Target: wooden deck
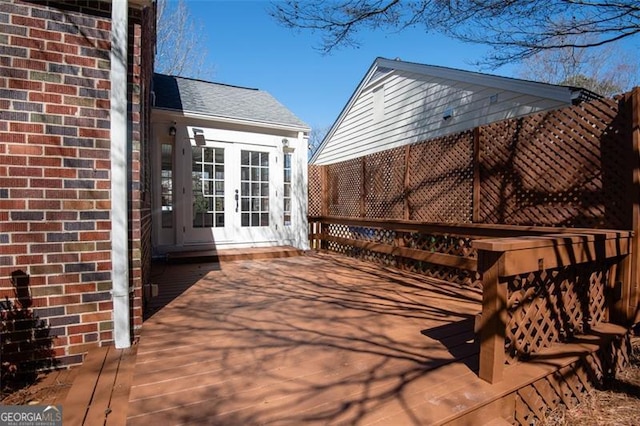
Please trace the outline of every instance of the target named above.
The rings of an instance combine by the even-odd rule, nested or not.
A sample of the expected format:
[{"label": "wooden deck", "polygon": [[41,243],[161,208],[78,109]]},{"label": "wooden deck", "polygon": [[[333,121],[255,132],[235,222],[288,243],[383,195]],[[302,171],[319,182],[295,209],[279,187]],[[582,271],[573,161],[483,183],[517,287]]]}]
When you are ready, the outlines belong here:
[{"label": "wooden deck", "polygon": [[116,349],[113,345],[103,347],[97,347],[89,351],[82,366],[76,369],[76,377],[64,401],[63,418],[63,423],[71,425],[111,425],[118,426],[126,423],[126,418],[128,399],[136,356],[136,346],[128,349]]},{"label": "wooden deck", "polygon": [[475,314],[481,311],[481,294],[479,290],[390,270],[343,257],[315,254],[290,258],[213,264],[163,266],[156,276],[161,295],[176,288],[183,292],[144,322],[129,400],[127,423],[131,425],[164,424],[213,424],[222,425],[283,424],[434,424],[456,416],[456,412],[483,399],[491,386],[477,378],[478,351],[473,332]]}]

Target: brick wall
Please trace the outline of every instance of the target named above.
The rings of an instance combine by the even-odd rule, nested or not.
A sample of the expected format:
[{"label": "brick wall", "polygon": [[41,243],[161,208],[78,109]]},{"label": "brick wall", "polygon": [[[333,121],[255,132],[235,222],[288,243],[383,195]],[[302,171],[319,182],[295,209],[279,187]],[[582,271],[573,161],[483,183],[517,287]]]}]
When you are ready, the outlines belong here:
[{"label": "brick wall", "polygon": [[[51,353],[60,365],[80,363],[85,352],[92,346],[110,344],[113,339],[111,288],[110,155],[110,3],[86,2],[92,9],[76,7],[77,2],[26,2],[14,0],[0,3],[0,297],[14,300],[22,290],[22,300],[35,318],[43,321],[40,338],[51,340]],[[136,11],[130,21],[130,43],[137,43],[137,65],[130,66],[130,117],[132,121],[131,237],[139,241],[141,197],[139,188],[140,152],[144,135],[139,123],[144,102],[137,87],[146,77],[140,69],[141,24],[144,13]],[[132,245],[132,283],[136,297],[132,302],[133,326],[141,325],[141,256],[137,242]],[[27,290],[17,288],[10,276],[21,270],[29,275]],[[10,341],[13,337],[6,333],[3,340]]]}]

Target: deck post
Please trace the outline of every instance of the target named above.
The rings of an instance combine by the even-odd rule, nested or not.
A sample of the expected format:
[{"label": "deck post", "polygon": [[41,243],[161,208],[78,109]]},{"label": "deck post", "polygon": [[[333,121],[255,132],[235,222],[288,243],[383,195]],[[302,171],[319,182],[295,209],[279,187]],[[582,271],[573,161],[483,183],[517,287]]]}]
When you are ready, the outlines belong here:
[{"label": "deck post", "polygon": [[480,199],[481,193],[480,170],[480,127],[475,127],[473,130],[473,177],[472,210],[472,223],[480,223]]},{"label": "deck post", "polygon": [[480,320],[480,349],[479,378],[493,384],[502,380],[505,361],[505,350],[507,286],[506,282],[499,281],[502,275],[504,253],[484,250],[478,250],[478,272],[480,272],[483,286],[483,293],[482,312]]},{"label": "deck post", "polygon": [[632,198],[631,213],[631,230],[633,231],[632,242],[630,250],[630,273],[628,285],[623,288],[623,297],[626,303],[625,307],[628,313],[628,319],[632,320],[636,317],[640,316],[640,206],[640,87],[635,87],[632,91],[629,97],[631,114],[631,138],[632,154],[630,157],[631,162],[632,184],[632,190],[629,192]]}]

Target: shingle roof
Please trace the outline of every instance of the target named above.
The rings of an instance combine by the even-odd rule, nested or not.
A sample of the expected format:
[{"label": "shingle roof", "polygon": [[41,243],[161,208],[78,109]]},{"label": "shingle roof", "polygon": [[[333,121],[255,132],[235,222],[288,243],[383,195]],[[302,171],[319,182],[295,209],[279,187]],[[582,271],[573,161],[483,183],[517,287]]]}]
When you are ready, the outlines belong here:
[{"label": "shingle roof", "polygon": [[234,86],[155,73],[153,79],[155,98],[154,107],[171,110],[201,114],[210,116],[246,120],[256,122],[306,128],[310,127],[296,116],[267,92],[261,90]]}]

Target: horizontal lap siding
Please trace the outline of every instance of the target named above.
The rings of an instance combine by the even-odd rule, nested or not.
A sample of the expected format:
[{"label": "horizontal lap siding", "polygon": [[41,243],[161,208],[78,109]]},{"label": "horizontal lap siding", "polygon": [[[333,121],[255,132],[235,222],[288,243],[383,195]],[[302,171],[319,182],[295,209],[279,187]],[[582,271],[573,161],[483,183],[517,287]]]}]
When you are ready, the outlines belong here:
[{"label": "horizontal lap siding", "polygon": [[[317,165],[350,159],[376,152],[462,131],[497,120],[528,114],[532,112],[557,108],[562,105],[558,102],[472,84],[404,72],[397,72],[373,83],[363,91],[350,109],[333,136],[316,161]],[[376,120],[373,115],[373,102],[372,90],[380,86],[384,83],[384,104],[385,114],[383,119]],[[454,112],[453,118],[444,121],[443,112],[448,108],[452,108]],[[490,97],[498,93],[498,102],[490,105]]]}]

